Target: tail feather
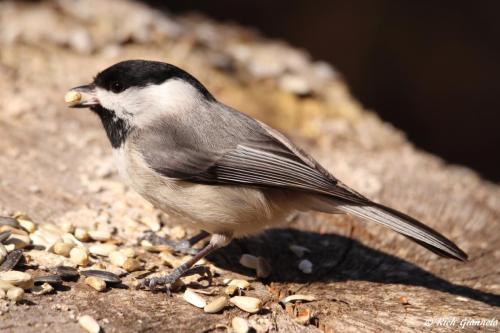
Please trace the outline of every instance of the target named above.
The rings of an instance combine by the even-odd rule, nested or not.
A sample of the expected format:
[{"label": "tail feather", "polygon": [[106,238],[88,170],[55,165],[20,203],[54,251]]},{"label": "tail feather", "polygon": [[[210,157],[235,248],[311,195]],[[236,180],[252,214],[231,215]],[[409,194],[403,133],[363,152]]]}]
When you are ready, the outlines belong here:
[{"label": "tail feather", "polygon": [[347,213],[376,222],[389,228],[405,236],[431,251],[441,256],[455,259],[463,261],[467,260],[467,254],[459,248],[452,242],[434,230],[411,217],[388,207],[372,202],[364,204],[354,203],[337,203],[337,208]]}]

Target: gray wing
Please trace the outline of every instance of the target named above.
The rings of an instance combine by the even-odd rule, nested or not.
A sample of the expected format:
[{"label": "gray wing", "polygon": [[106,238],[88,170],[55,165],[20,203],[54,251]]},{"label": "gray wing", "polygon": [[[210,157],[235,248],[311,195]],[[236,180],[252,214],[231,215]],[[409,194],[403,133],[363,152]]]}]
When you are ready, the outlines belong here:
[{"label": "gray wing", "polygon": [[440,255],[462,260],[468,257],[453,243],[432,229],[404,214],[371,201],[343,184],[330,174],[308,155],[295,146],[279,132],[239,112],[224,107],[217,110],[203,110],[194,117],[188,114],[183,115],[184,118],[172,118],[141,133],[141,151],[149,166],[164,176],[203,184],[236,185],[286,189],[306,192],[322,196],[332,205],[344,211],[373,221],[395,230],[432,251]]}]

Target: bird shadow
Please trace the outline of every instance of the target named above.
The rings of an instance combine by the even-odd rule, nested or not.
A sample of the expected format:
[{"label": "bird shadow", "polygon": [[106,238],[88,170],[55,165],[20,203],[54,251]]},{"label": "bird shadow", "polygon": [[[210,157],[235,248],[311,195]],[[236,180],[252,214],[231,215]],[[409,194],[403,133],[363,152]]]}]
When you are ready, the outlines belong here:
[{"label": "bird shadow", "polygon": [[[449,282],[405,260],[368,247],[353,239],[336,234],[321,234],[314,232],[292,229],[271,229],[258,236],[234,240],[226,247],[210,255],[207,259],[217,266],[240,274],[254,276],[255,272],[239,264],[239,258],[244,252],[267,258],[272,264],[272,273],[265,281],[272,282],[284,282],[305,283],[320,282],[365,281],[388,284],[399,284],[423,287],[483,302],[492,306],[500,307],[500,295],[482,291]],[[297,268],[300,259],[287,248],[291,244],[299,244],[311,250],[303,256],[314,263],[314,274],[303,274]]]}]

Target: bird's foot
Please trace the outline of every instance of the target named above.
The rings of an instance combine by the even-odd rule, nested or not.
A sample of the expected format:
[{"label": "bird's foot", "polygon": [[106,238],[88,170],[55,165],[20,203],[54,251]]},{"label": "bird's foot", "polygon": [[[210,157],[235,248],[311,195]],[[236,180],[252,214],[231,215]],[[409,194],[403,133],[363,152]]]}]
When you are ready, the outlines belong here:
[{"label": "bird's foot", "polygon": [[160,286],[166,289],[167,294],[170,295],[172,287],[179,278],[183,276],[188,276],[198,274],[202,276],[206,276],[210,285],[212,281],[212,273],[207,267],[199,265],[191,268],[186,268],[182,266],[182,265],[170,273],[165,275],[149,278],[145,278],[141,280],[138,286],[140,289],[144,289],[148,288],[152,291],[160,288]]}]

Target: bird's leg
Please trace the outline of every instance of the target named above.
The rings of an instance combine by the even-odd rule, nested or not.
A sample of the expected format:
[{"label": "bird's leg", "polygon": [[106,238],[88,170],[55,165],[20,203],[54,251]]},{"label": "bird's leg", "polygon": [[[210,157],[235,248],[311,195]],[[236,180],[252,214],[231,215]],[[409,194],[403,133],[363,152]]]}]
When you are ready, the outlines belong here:
[{"label": "bird's leg", "polygon": [[154,245],[165,245],[169,247],[173,250],[177,252],[194,255],[197,253],[197,250],[192,248],[192,246],[210,235],[207,231],[202,231],[197,234],[186,240],[179,241],[175,241],[164,238],[157,235],[153,232],[149,231],[146,234],[139,239],[142,240],[146,240],[150,242]]},{"label": "bird's leg", "polygon": [[231,240],[231,236],[220,234],[213,234],[208,245],[207,245],[187,261],[173,270],[173,271],[166,275],[157,277],[143,279],[138,286],[142,288],[148,287],[153,290],[156,286],[163,285],[167,286],[172,284],[181,277],[187,275],[195,274],[200,272],[200,266],[192,267],[195,263],[209,254],[218,249],[227,245]]}]

